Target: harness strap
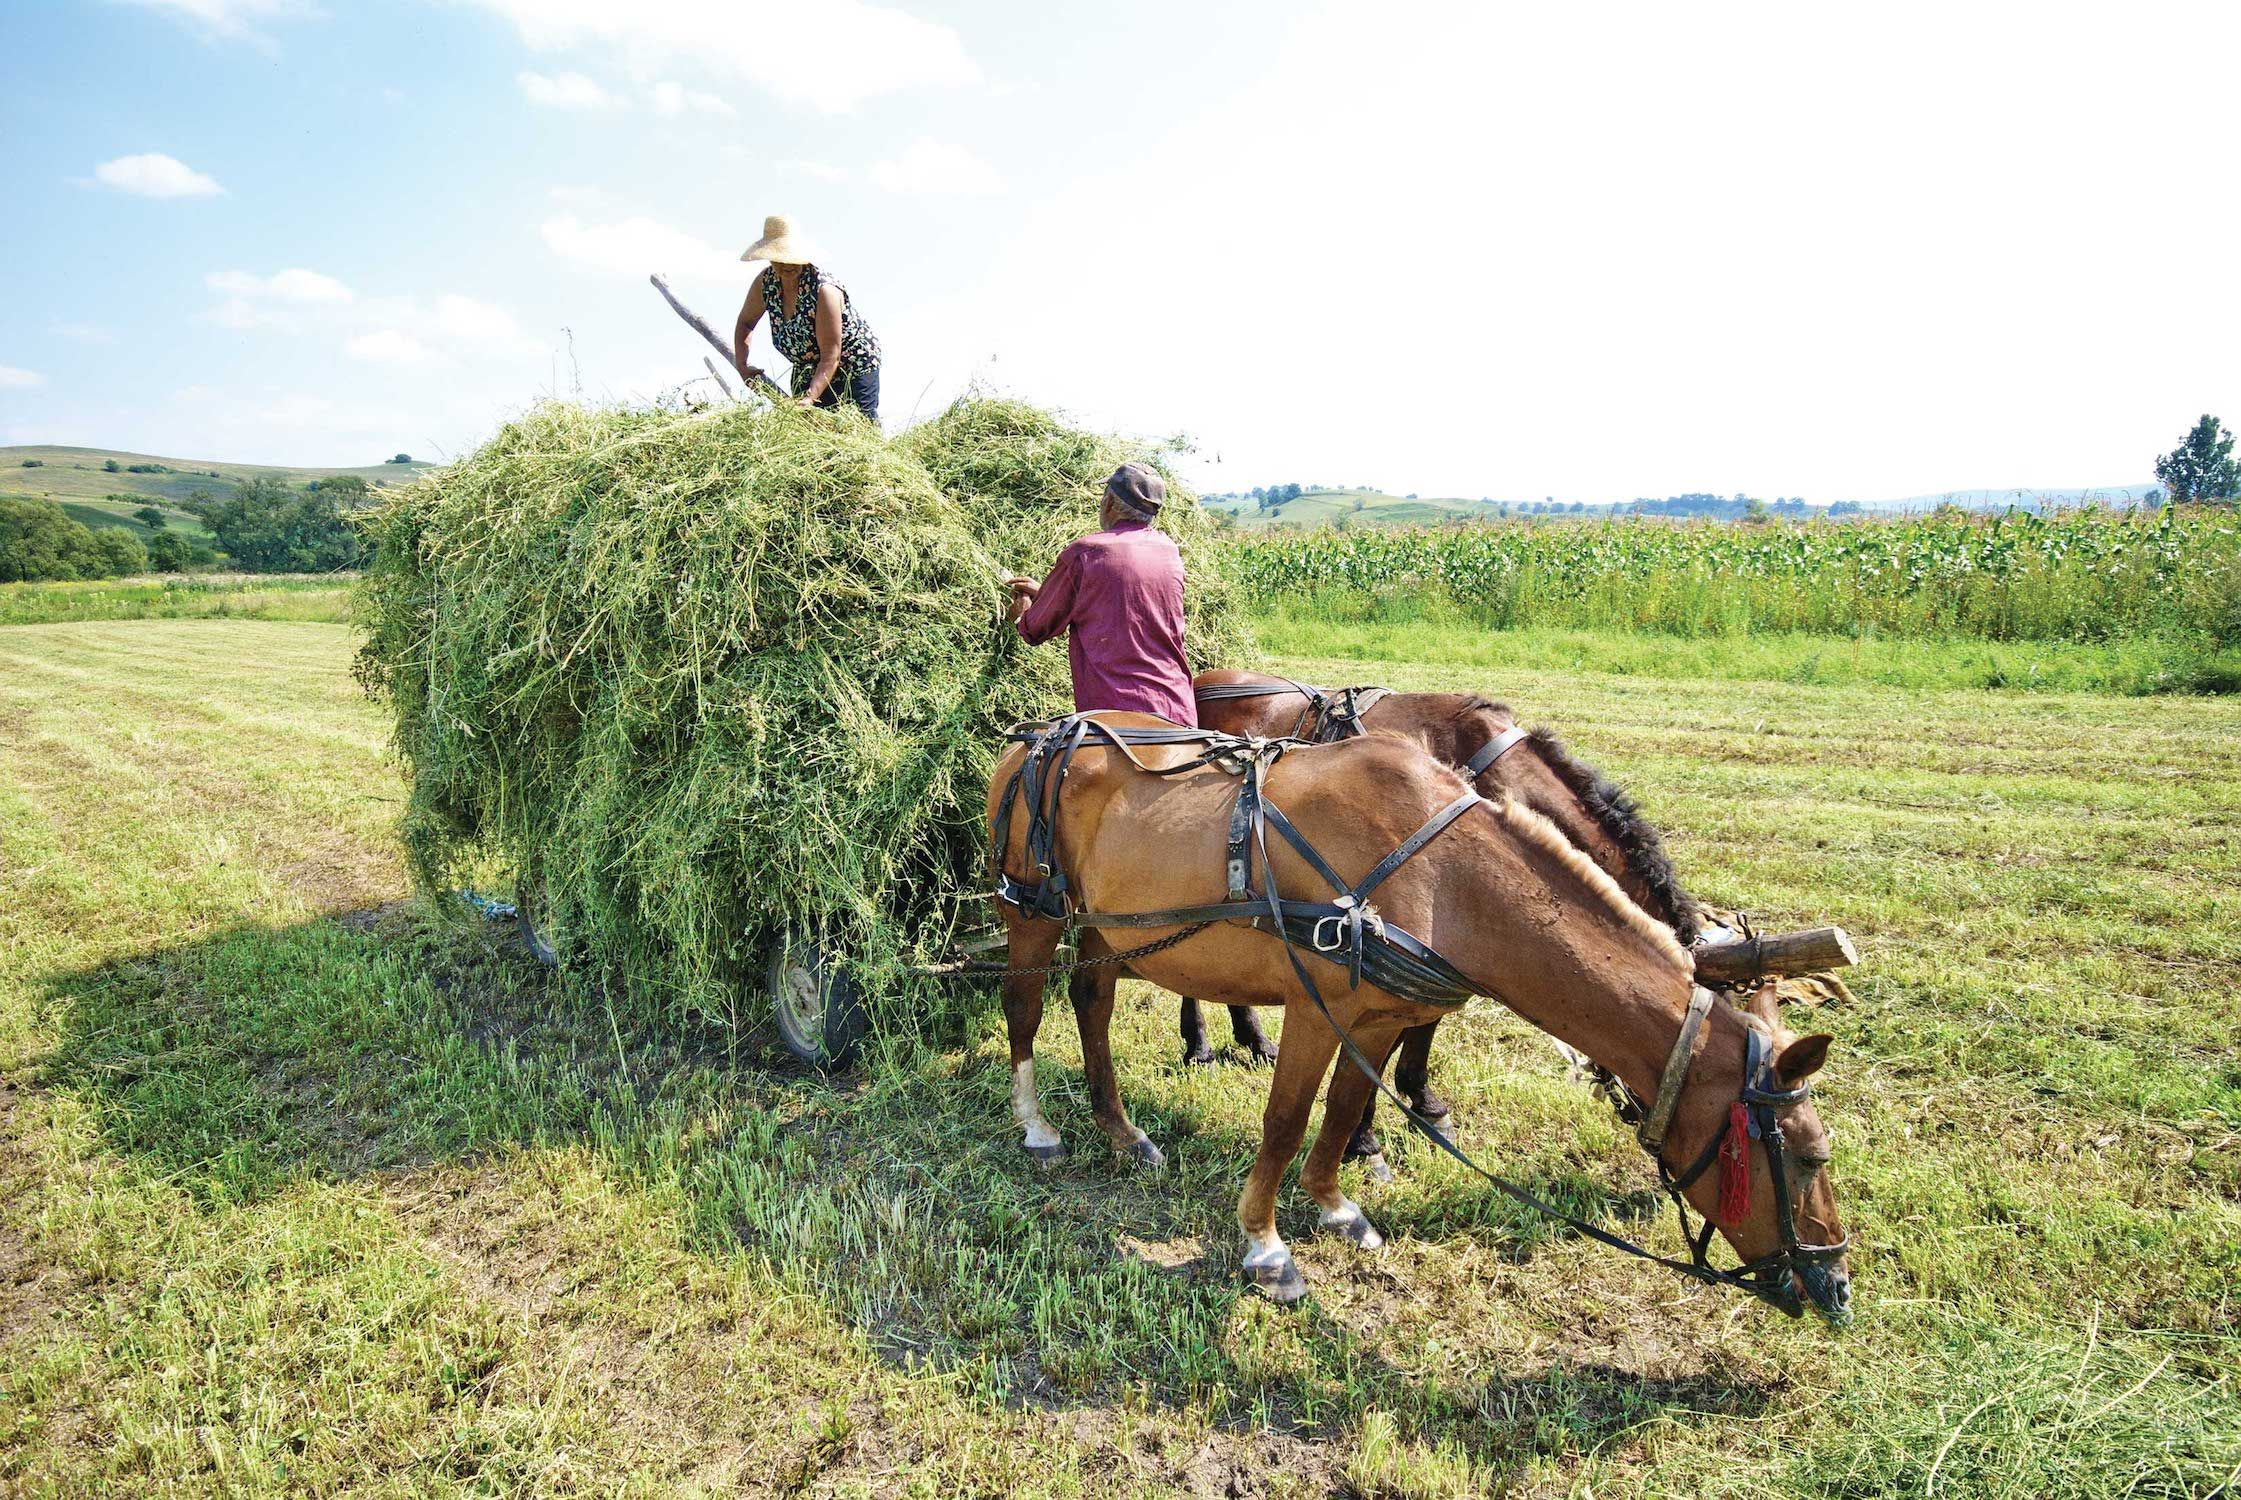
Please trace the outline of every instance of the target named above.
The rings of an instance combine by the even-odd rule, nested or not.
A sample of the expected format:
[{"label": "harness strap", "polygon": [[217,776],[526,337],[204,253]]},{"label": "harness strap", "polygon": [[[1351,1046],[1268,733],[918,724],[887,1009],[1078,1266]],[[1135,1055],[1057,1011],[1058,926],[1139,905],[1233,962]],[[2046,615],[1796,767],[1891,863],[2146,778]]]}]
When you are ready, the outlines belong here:
[{"label": "harness strap", "polygon": [[1661,1151],[1684,1084],[1697,1035],[1714,999],[1712,992],[1701,986],[1696,986],[1676,1040],[1663,1072],[1655,1102],[1637,1130],[1637,1141],[1654,1156]]},{"label": "harness strap", "polygon": [[1467,780],[1473,781],[1508,753],[1530,737],[1528,731],[1518,726],[1513,725],[1489,741],[1461,767]]}]

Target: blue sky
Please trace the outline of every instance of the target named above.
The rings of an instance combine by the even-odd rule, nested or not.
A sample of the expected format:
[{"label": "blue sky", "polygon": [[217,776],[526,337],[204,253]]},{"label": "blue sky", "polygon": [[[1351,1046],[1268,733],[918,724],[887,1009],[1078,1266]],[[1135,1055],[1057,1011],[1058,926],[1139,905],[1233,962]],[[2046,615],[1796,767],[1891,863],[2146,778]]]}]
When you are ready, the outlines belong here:
[{"label": "blue sky", "polygon": [[698,374],[700,347],[644,285],[655,269],[727,329],[750,272],[735,257],[774,210],[803,220],[884,340],[890,426],[980,380],[1129,431],[1192,434],[1202,483],[1367,482],[1426,493],[1603,500],[1694,489],[1866,499],[1967,487],[2134,483],[2202,410],[2241,420],[2230,84],[2241,6],[1608,6],[959,3],[531,0],[0,0],[1,442],[69,442],[232,460],[336,464],[460,452],[540,394],[636,399]]}]

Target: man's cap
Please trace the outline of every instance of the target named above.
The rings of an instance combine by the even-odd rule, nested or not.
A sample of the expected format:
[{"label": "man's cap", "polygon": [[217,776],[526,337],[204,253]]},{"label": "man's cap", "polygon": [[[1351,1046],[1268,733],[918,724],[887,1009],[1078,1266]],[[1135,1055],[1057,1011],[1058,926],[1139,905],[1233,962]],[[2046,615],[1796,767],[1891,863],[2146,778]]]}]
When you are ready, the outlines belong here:
[{"label": "man's cap", "polygon": [[1121,465],[1107,481],[1104,493],[1127,509],[1146,517],[1155,516],[1164,504],[1165,484],[1160,475],[1147,465],[1134,461]]}]

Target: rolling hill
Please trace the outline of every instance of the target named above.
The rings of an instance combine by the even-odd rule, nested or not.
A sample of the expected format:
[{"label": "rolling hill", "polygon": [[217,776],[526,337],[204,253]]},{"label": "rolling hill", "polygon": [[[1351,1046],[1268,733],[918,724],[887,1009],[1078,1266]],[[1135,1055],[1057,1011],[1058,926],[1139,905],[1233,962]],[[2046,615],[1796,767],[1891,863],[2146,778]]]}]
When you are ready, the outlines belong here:
[{"label": "rolling hill", "polygon": [[1346,519],[1351,525],[1390,526],[1495,518],[1494,506],[1478,499],[1401,497],[1370,490],[1311,490],[1270,510],[1260,510],[1251,498],[1208,499],[1209,508],[1227,516],[1245,529],[1262,529],[1276,524],[1310,528]]},{"label": "rolling hill", "polygon": [[[0,492],[47,497],[66,504],[90,505],[108,515],[114,523],[132,525],[129,512],[146,502],[170,511],[200,488],[218,497],[240,482],[255,477],[274,477],[292,486],[328,477],[357,476],[373,488],[394,485],[429,471],[435,465],[376,463],[357,467],[301,468],[165,457],[114,450],[58,446],[0,446]],[[155,472],[130,472],[133,466],[162,466]],[[109,496],[134,497],[123,504]],[[113,461],[118,467],[113,473],[104,466]]]}]

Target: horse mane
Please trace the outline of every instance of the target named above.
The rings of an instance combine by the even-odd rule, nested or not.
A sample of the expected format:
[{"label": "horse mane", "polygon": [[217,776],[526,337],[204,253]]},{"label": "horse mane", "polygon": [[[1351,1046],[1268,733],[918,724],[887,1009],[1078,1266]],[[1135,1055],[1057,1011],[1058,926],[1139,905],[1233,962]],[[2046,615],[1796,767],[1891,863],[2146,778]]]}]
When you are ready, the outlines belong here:
[{"label": "horse mane", "polygon": [[[1696,905],[1683,889],[1657,830],[1651,826],[1630,794],[1572,755],[1551,729],[1531,728],[1528,740],[1544,762],[1618,846],[1629,872],[1668,915],[1671,930],[1682,944],[1692,944],[1699,934]],[[1487,706],[1508,715],[1502,705]]]},{"label": "horse mane", "polygon": [[1574,845],[1549,817],[1506,795],[1502,801],[1491,805],[1508,830],[1555,859],[1606,903],[1627,927],[1680,970],[1693,971],[1694,960],[1673,929],[1637,904],[1609,873]]}]

